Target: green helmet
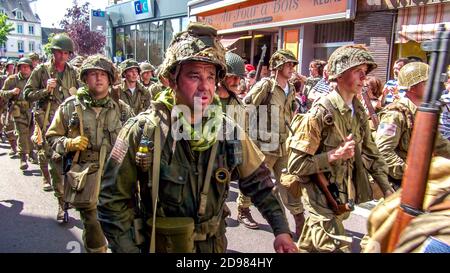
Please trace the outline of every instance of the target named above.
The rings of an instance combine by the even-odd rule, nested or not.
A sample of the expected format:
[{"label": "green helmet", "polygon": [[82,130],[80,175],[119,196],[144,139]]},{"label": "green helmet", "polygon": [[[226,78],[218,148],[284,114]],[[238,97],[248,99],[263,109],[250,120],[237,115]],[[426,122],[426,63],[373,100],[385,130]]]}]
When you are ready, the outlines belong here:
[{"label": "green helmet", "polygon": [[236,54],[231,52],[226,52],[225,57],[227,68],[227,74],[231,74],[236,75],[242,78],[245,78],[245,65],[244,61],[240,56]]},{"label": "green helmet", "polygon": [[353,45],[343,46],[337,49],[333,52],[329,58],[328,63],[328,77],[329,81],[333,81],[337,79],[341,74],[350,69],[357,66],[364,64],[368,65],[367,74],[376,68],[377,66],[371,54],[364,45],[359,44]]},{"label": "green helmet", "polygon": [[427,64],[420,62],[414,62],[404,65],[400,70],[398,76],[398,83],[399,87],[409,88],[421,82],[428,80],[429,72],[429,67]]},{"label": "green helmet", "polygon": [[7,64],[6,62],[5,69],[8,65],[12,65],[15,66],[16,64],[17,63],[13,60],[11,59],[9,60],[8,60]]},{"label": "green helmet", "polygon": [[40,58],[38,54],[34,52],[32,52],[28,54],[28,58],[32,60],[40,60]]},{"label": "green helmet", "polygon": [[294,63],[295,65],[299,63],[298,62],[295,56],[290,50],[282,49],[281,50],[277,50],[271,57],[269,61],[269,70],[273,70],[280,69],[283,64],[290,62]]},{"label": "green helmet", "polygon": [[133,59],[127,59],[118,65],[121,71],[122,77],[124,77],[124,72],[125,74],[126,70],[133,68],[137,68],[138,70],[139,75],[140,73],[140,67],[138,63],[138,62]]},{"label": "green helmet", "polygon": [[141,73],[148,71],[155,71],[155,67],[151,64],[148,62],[142,62],[139,67],[140,67],[140,72],[141,70],[140,74]]},{"label": "green helmet", "polygon": [[53,50],[59,50],[68,51],[72,53],[74,52],[74,48],[75,48],[73,40],[68,36],[64,34],[56,34],[52,39],[50,48]]},{"label": "green helmet", "polygon": [[30,58],[26,58],[24,57],[20,59],[19,60],[17,64],[18,69],[20,69],[20,65],[29,65],[31,69],[33,67],[32,62],[32,61]]},{"label": "green helmet", "polygon": [[162,65],[161,76],[167,79],[173,79],[173,77],[177,72],[177,66],[182,63],[190,61],[197,61],[210,63],[216,65],[217,69],[217,81],[223,79],[226,73],[225,50],[217,36],[217,30],[211,26],[197,22],[191,22],[188,26],[186,31],[177,33],[172,40],[166,52],[165,58]]},{"label": "green helmet", "polygon": [[108,74],[110,82],[110,86],[111,85],[115,82],[116,70],[113,64],[109,59],[104,56],[100,54],[96,54],[88,57],[85,59],[80,68],[80,78],[83,82],[84,81],[84,77],[87,71],[92,70],[100,70],[104,71]]},{"label": "green helmet", "polygon": [[86,58],[83,56],[79,55],[75,57],[69,62],[69,63],[74,66],[79,68],[79,66],[80,68],[83,62]]}]

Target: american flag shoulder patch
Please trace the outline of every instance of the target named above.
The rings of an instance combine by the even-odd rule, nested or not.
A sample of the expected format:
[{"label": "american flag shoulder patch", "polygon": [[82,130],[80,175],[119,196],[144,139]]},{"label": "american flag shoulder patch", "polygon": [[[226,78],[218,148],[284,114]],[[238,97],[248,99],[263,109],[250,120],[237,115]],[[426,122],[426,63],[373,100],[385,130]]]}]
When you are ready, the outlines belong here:
[{"label": "american flag shoulder patch", "polygon": [[380,124],[377,131],[377,135],[394,136],[396,132],[397,128],[397,125],[392,123],[380,123]]},{"label": "american flag shoulder patch", "polygon": [[116,161],[116,163],[121,164],[123,161],[128,150],[129,144],[121,138],[117,138],[117,139],[113,148],[110,156],[112,160]]}]

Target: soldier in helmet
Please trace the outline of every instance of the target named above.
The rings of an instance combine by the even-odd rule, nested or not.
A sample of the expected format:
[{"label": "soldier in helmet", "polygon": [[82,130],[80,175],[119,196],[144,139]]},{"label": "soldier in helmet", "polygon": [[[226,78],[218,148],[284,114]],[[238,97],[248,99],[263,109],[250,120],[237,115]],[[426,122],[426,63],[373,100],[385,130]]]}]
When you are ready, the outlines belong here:
[{"label": "soldier in helmet", "polygon": [[[101,55],[92,55],[85,60],[80,68],[80,78],[86,85],[78,89],[75,95],[65,100],[59,107],[47,132],[46,137],[54,152],[67,157],[79,150],[78,164],[83,165],[95,164],[96,168],[88,167],[98,173],[90,173],[85,183],[98,183],[98,188],[101,178],[95,174],[102,173],[106,155],[110,153],[122,125],[120,121],[121,112],[119,105],[109,97],[109,88],[114,80],[115,69],[111,61]],[[107,244],[97,218],[97,195],[92,201],[93,207],[81,208],[75,206],[79,211],[84,226],[83,235],[84,246],[87,252],[106,252]],[[84,130],[81,134],[79,126],[83,126]]]},{"label": "soldier in helmet", "polygon": [[113,91],[118,93],[113,96],[116,96],[122,100],[131,107],[132,111],[136,115],[144,111],[149,107],[151,99],[151,95],[149,91],[139,82],[139,77],[140,69],[139,65],[134,59],[128,59],[119,64],[119,66],[123,80],[121,85]]},{"label": "soldier in helmet", "polygon": [[[280,185],[280,181],[283,170],[286,168],[287,160],[285,142],[287,138],[289,128],[288,127],[295,113],[295,88],[289,81],[293,73],[298,62],[295,56],[291,51],[282,49],[275,52],[271,57],[269,63],[269,68],[275,75],[271,77],[264,78],[253,86],[244,99],[244,103],[248,106],[264,106],[259,108],[258,115],[261,115],[261,109],[267,109],[267,130],[271,130],[271,137],[262,136],[260,131],[258,138],[259,146],[265,157],[265,162],[272,171],[276,181],[276,187],[284,204],[294,217],[296,225],[296,235],[299,236],[304,223],[303,206],[300,198],[295,198]],[[250,121],[250,123],[260,126],[261,121],[257,122]],[[250,120],[252,120],[252,116],[250,113]],[[272,112],[277,110],[277,113]]]},{"label": "soldier in helmet", "polygon": [[[241,100],[237,97],[240,81],[245,78],[245,64],[242,58],[238,55],[231,52],[226,52],[225,57],[227,68],[227,72],[223,80],[218,84],[217,93],[221,101],[224,113],[226,113],[244,128],[247,129],[247,124],[245,124],[246,119],[245,108]],[[258,229],[258,223],[253,218],[250,211],[251,202],[250,198],[244,195],[240,190],[237,201],[238,207],[238,221],[244,224],[245,227],[253,229]],[[229,112],[227,113],[227,106],[233,106],[228,108]]]},{"label": "soldier in helmet", "polygon": [[30,133],[31,115],[31,106],[29,102],[25,100],[23,90],[26,83],[32,72],[32,61],[28,58],[21,58],[17,64],[19,70],[18,74],[9,76],[0,92],[0,96],[12,104],[10,107],[11,115],[14,121],[15,130],[18,136],[18,149],[20,160],[20,169],[25,171],[28,167],[27,160],[27,155],[29,155],[32,162],[37,163],[37,156],[33,150],[33,146],[30,139],[31,135]]},{"label": "soldier in helmet", "polygon": [[33,52],[28,55],[29,60],[30,58],[32,62],[32,65],[33,63],[32,69],[36,68],[40,63],[40,58],[38,54],[34,52]]},{"label": "soldier in helmet", "polygon": [[[389,179],[395,188],[400,187],[401,182],[406,165],[406,161],[408,148],[412,135],[414,124],[414,117],[418,106],[422,103],[426,82],[428,80],[429,68],[427,64],[419,62],[413,62],[405,65],[401,68],[398,74],[398,85],[407,89],[405,96],[395,101],[384,108],[380,114],[380,123],[377,131],[375,140],[379,150],[389,167]],[[443,157],[450,158],[450,141],[446,139],[438,131],[435,143],[435,154]]]},{"label": "soldier in helmet", "polygon": [[[17,153],[17,139],[14,132],[14,125],[12,115],[7,113],[12,111],[10,105],[5,97],[0,97],[0,133],[3,134],[3,130],[9,143],[11,147],[9,154],[9,156],[15,156]],[[4,84],[7,79],[15,74],[15,68],[16,64],[14,60],[9,60],[6,65],[4,69],[4,75],[0,76],[0,88],[4,87]],[[9,107],[9,112],[8,110]]]},{"label": "soldier in helmet", "polygon": [[162,69],[161,67],[157,69],[157,77],[158,81],[150,86],[149,88],[149,92],[150,92],[153,99],[155,99],[159,93],[169,87],[169,83],[168,80],[163,77],[160,72],[162,71]]},{"label": "soldier in helmet", "polygon": [[[54,190],[58,201],[57,221],[62,222],[64,217],[63,202],[62,160],[60,155],[53,152],[44,138],[46,132],[54,116],[56,110],[63,101],[75,94],[80,85],[77,78],[77,72],[68,62],[69,57],[74,51],[74,43],[71,38],[64,34],[56,34],[51,43],[52,57],[50,61],[36,67],[33,71],[24,89],[24,93],[25,99],[31,103],[35,103],[34,110],[33,108],[35,125],[32,140],[37,146],[39,163],[43,176],[43,189],[46,191]],[[48,167],[50,165],[50,172]]]},{"label": "soldier in helmet", "polygon": [[75,67],[76,69],[80,69],[84,60],[87,59],[83,56],[79,55],[75,57],[69,62],[73,67]]},{"label": "soldier in helmet", "polygon": [[[171,252],[224,253],[227,247],[223,211],[231,177],[238,176],[240,189],[251,198],[270,224],[276,236],[274,246],[277,252],[291,252],[296,251],[281,207],[274,195],[268,169],[263,163],[263,156],[244,132],[243,139],[226,139],[221,135],[223,126],[233,126],[233,121],[222,114],[220,100],[215,94],[216,84],[226,75],[225,51],[218,38],[216,29],[200,23],[191,23],[184,32],[178,33],[169,45],[163,65],[162,75],[170,81],[170,88],[162,92],[147,111],[128,121],[120,132],[107,164],[99,198],[98,216],[113,252],[139,252],[137,244],[148,245],[145,241],[138,240],[139,236],[132,236],[134,230],[139,230],[138,221],[140,214],[148,224],[143,231],[151,237],[150,251]],[[194,109],[200,109],[202,114],[192,114]],[[176,110],[185,110],[182,114]]]},{"label": "soldier in helmet", "polygon": [[[350,252],[351,237],[347,237],[343,224],[343,220],[349,217],[353,204],[372,200],[371,191],[368,178],[368,171],[380,186],[385,196],[392,194],[393,190],[387,180],[387,166],[372,139],[368,118],[364,108],[355,96],[361,92],[366,75],[377,66],[368,50],[361,45],[352,45],[338,48],[329,58],[329,80],[336,83],[336,89],[317,100],[307,114],[300,116],[293,121],[294,134],[289,138],[288,167],[288,173],[301,177],[301,187],[305,208],[309,213],[302,233],[298,242],[299,249],[303,252]],[[325,195],[327,190],[337,204],[346,204],[345,210],[336,211],[329,204]],[[314,176],[309,176],[322,172],[327,184],[326,191],[317,184]]]},{"label": "soldier in helmet", "polygon": [[144,62],[140,64],[140,77],[141,83],[145,88],[149,89],[154,82],[153,82],[155,67],[151,64],[148,62]]}]

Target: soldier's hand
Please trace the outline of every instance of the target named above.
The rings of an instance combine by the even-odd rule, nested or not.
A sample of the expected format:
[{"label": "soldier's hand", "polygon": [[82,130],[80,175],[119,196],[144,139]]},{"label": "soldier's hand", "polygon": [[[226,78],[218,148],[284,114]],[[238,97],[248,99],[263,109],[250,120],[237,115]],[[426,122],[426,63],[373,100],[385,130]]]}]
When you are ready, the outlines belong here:
[{"label": "soldier's hand", "polygon": [[282,233],[282,234],[277,235],[274,242],[274,248],[277,253],[295,253],[299,252],[297,247],[293,241],[291,236],[290,235],[286,233]]},{"label": "soldier's hand", "polygon": [[15,88],[11,90],[11,94],[16,95],[20,94],[21,90],[22,89],[15,87],[17,88]]},{"label": "soldier's hand", "polygon": [[51,78],[47,80],[47,90],[54,90],[52,89],[56,88],[57,82],[58,81],[54,78]]},{"label": "soldier's hand", "polygon": [[328,152],[328,161],[331,162],[341,159],[346,160],[351,158],[354,156],[355,142],[353,139],[353,137],[351,133],[350,135],[346,137],[345,142],[339,147],[335,149]]},{"label": "soldier's hand", "polygon": [[79,136],[75,138],[67,138],[65,142],[65,147],[68,152],[77,151],[84,151],[87,147],[89,143],[89,141],[87,137],[81,136]]}]

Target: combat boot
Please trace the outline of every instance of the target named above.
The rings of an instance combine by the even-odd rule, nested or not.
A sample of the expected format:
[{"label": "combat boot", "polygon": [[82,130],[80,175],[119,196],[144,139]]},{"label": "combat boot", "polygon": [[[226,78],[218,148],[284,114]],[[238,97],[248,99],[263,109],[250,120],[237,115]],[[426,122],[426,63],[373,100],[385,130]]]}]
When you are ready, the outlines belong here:
[{"label": "combat boot", "polygon": [[58,208],[56,220],[60,223],[63,223],[64,221],[64,201],[62,197],[58,197]]},{"label": "combat boot", "polygon": [[295,237],[298,239],[301,235],[304,225],[305,221],[304,212],[293,215],[294,217],[296,229],[295,227]]},{"label": "combat boot", "polygon": [[49,171],[47,170],[49,169],[41,169],[41,170],[43,177],[43,190],[49,192],[49,191],[53,191],[53,188],[51,184],[50,183],[51,180]]},{"label": "combat boot", "polygon": [[19,154],[20,160],[20,169],[22,170],[24,170],[28,169],[27,158],[25,153],[21,153]]},{"label": "combat boot", "polygon": [[31,151],[28,158],[29,162],[31,162],[33,164],[38,164],[38,157],[36,152],[35,151]]},{"label": "combat boot", "polygon": [[259,227],[257,222],[253,219],[249,208],[246,208],[238,207],[238,216],[237,218],[240,223],[244,224],[245,227],[252,229],[258,229]]},{"label": "combat boot", "polygon": [[15,144],[11,143],[11,149],[9,153],[7,154],[11,157],[14,157],[17,153],[17,146]]}]

